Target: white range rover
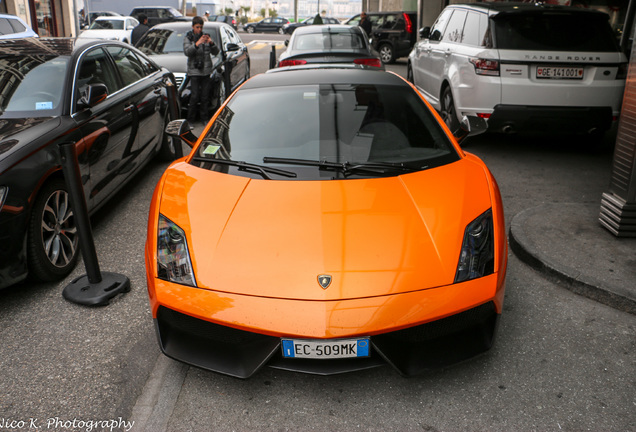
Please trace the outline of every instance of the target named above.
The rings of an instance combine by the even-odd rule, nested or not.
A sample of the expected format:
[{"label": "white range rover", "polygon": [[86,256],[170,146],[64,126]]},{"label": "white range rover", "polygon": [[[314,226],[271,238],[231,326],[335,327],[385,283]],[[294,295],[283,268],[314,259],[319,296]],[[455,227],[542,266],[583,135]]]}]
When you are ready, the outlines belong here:
[{"label": "white range rover", "polygon": [[464,114],[488,119],[488,131],[512,133],[516,132],[579,133],[601,136],[618,118],[627,74],[627,58],[619,49],[618,44],[609,24],[608,15],[601,12],[573,7],[501,2],[447,6],[441,13],[432,27],[420,29],[421,40],[415,45],[408,59],[408,78],[440,113],[454,132]]}]

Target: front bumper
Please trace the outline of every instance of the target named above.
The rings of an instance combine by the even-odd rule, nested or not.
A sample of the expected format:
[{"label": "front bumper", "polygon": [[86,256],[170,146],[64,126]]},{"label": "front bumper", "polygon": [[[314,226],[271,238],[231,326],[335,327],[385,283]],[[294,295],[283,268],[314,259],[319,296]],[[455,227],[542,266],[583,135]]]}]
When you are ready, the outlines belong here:
[{"label": "front bumper", "polygon": [[[408,376],[459,362],[487,351],[493,344],[503,301],[504,281],[496,273],[473,281],[437,288],[389,296],[327,302],[317,301],[301,301],[236,295],[177,285],[153,278],[149,282],[150,299],[160,348],[168,357],[205,369],[241,378],[248,378],[264,366],[307,373],[327,375],[366,369],[389,364],[401,374]],[[296,338],[334,339],[370,335],[371,355],[367,358],[328,360],[289,359],[282,357],[281,337]]]}]

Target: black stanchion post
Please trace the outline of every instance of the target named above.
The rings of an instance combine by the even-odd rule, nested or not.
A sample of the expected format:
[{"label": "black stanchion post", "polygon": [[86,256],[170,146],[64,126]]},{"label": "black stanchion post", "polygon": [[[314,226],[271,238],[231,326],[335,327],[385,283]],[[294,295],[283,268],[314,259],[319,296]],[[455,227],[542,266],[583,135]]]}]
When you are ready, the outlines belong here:
[{"label": "black stanchion post", "polygon": [[67,285],[63,291],[64,298],[72,302],[91,306],[104,305],[108,304],[109,300],[118,294],[130,291],[130,280],[125,276],[114,273],[100,271],[89,218],[88,209],[83,191],[80,172],[76,154],[76,147],[74,142],[64,143],[59,145],[62,166],[78,231],[80,249],[85,263],[86,275],[77,278]]},{"label": "black stanchion post", "polygon": [[276,46],[272,44],[272,48],[270,54],[269,68],[271,69],[275,67],[276,65]]},{"label": "black stanchion post", "polygon": [[[170,119],[173,120],[180,118],[178,96],[177,90],[175,85],[170,81],[166,84],[168,107],[170,115]],[[183,157],[183,151],[182,147],[181,140],[171,138],[175,147],[175,155],[177,159]]]}]

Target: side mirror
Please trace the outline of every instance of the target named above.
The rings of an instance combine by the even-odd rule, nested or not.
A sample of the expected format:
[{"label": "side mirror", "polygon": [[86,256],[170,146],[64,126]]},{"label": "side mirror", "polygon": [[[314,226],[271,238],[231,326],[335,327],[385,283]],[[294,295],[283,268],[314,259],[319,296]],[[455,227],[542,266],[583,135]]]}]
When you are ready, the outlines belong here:
[{"label": "side mirror", "polygon": [[430,34],[430,29],[432,29],[428,26],[426,27],[424,27],[419,30],[419,34],[422,39],[428,39]]},{"label": "side mirror", "polygon": [[92,84],[87,86],[84,96],[80,97],[79,104],[81,108],[91,108],[106,99],[108,95],[107,87],[103,84]]},{"label": "side mirror", "polygon": [[226,46],[226,51],[238,51],[240,48],[238,44],[234,43],[227,43]]},{"label": "side mirror", "polygon": [[287,48],[289,45],[289,40],[285,40],[285,42],[284,43]]},{"label": "side mirror", "polygon": [[198,139],[198,137],[192,133],[192,127],[187,120],[181,119],[177,119],[179,120],[174,120],[168,123],[166,127],[165,132],[170,136],[183,140],[188,146],[192,148],[195,144]]},{"label": "side mirror", "polygon": [[458,143],[462,142],[467,138],[471,136],[475,136],[483,133],[487,131],[488,125],[486,120],[480,117],[474,116],[464,116],[460,123],[460,128],[453,133]]}]

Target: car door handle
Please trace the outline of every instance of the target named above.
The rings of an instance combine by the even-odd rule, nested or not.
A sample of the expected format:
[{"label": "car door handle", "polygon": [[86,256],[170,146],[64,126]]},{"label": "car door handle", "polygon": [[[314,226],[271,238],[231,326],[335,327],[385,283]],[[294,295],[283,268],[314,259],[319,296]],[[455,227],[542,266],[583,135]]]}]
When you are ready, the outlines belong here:
[{"label": "car door handle", "polygon": [[129,113],[133,111],[135,107],[135,105],[133,104],[131,104],[124,107],[124,111],[125,113]]},{"label": "car door handle", "polygon": [[163,89],[159,86],[158,86],[154,88],[153,93],[156,94],[161,94],[162,90]]}]

